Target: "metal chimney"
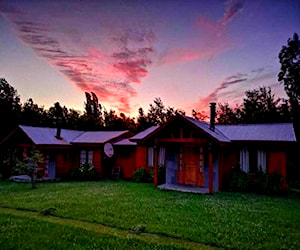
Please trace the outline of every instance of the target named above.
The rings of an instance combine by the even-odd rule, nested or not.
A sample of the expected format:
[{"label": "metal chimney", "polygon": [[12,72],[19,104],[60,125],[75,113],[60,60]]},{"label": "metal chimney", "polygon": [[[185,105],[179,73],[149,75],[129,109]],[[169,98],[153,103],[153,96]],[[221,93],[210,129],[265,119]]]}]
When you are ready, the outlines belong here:
[{"label": "metal chimney", "polygon": [[61,117],[57,117],[56,124],[57,128],[56,135],[55,137],[60,140],[62,139],[61,134],[62,119]]},{"label": "metal chimney", "polygon": [[216,103],[212,103],[214,102],[210,103],[210,129],[213,131],[215,131],[215,125],[216,109]]}]

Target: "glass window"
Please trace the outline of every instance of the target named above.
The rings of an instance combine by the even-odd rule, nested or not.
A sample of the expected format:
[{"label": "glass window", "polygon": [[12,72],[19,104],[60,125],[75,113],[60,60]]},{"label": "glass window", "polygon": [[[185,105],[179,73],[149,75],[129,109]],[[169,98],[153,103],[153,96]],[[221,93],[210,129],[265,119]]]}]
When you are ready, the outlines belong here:
[{"label": "glass window", "polygon": [[161,165],[165,165],[165,155],[166,149],[164,147],[160,147],[159,154],[158,164]]},{"label": "glass window", "polygon": [[147,163],[149,167],[153,167],[154,165],[154,148],[152,147],[148,147],[148,156]]},{"label": "glass window", "polygon": [[249,172],[249,152],[247,148],[246,147],[240,150],[240,169],[245,172]]},{"label": "glass window", "polygon": [[80,155],[80,162],[81,166],[83,164],[90,163],[88,164],[93,164],[93,151],[81,150]]},{"label": "glass window", "polygon": [[258,150],[257,153],[257,164],[259,171],[260,169],[264,172],[266,172],[266,164],[267,166],[266,161],[267,161],[266,158],[267,160],[266,156],[266,152],[263,150]]}]

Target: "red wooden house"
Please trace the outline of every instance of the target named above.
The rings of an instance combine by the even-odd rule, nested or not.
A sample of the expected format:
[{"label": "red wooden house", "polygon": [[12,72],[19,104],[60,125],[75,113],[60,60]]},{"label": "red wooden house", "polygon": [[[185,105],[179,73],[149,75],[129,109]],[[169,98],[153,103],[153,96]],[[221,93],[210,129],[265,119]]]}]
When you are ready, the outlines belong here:
[{"label": "red wooden house", "polygon": [[44,166],[40,166],[43,170],[42,176],[51,179],[66,177],[70,172],[72,168],[76,168],[85,163],[90,163],[95,167],[98,177],[102,178],[106,177],[105,162],[108,158],[104,153],[104,145],[114,143],[133,134],[128,131],[82,131],[63,129],[25,126],[20,125],[9,135],[3,140],[1,144],[11,155],[16,152],[18,159],[25,159],[30,149],[34,147],[38,149],[44,154],[45,158]]},{"label": "red wooden house", "polygon": [[[158,170],[160,165],[164,166],[166,176],[163,182],[161,188],[171,189],[176,186],[201,188],[202,192],[211,192],[222,190],[226,177],[233,167],[238,167],[246,172],[254,171],[259,168],[266,173],[278,172],[285,180],[287,173],[287,164],[290,154],[295,154],[296,142],[293,125],[289,123],[279,124],[255,124],[233,125],[219,125],[214,123],[215,105],[212,105],[210,124],[185,116],[179,115],[173,118],[164,125],[151,127],[134,136],[127,131],[78,131],[63,129],[30,127],[21,125],[2,142],[2,146],[16,150],[19,158],[25,157],[29,149],[35,145],[45,156],[44,176],[50,179],[67,176],[72,168],[77,167],[84,163],[90,163],[96,168],[99,178],[109,177],[111,172],[107,165],[120,168],[124,178],[132,178],[135,170],[142,168],[146,168],[148,172],[154,170],[154,184],[158,187]],[[107,158],[104,153],[104,147],[107,143],[112,144],[115,153],[108,165]]]},{"label": "red wooden house", "polygon": [[179,185],[182,187],[199,187],[203,188],[203,192],[211,192],[222,190],[225,178],[233,167],[239,167],[246,172],[250,172],[259,169],[267,173],[278,172],[285,180],[288,154],[296,149],[296,140],[294,132],[293,125],[289,123],[277,124],[256,124],[234,125],[214,125],[214,107],[213,105],[212,118],[210,124],[185,116],[179,115],[160,127],[153,127],[129,139],[137,143],[136,152],[136,161],[135,168],[145,167],[154,169],[154,185],[158,186],[158,168],[160,164],[164,165],[166,169],[166,174],[165,183],[162,188],[171,189]]}]

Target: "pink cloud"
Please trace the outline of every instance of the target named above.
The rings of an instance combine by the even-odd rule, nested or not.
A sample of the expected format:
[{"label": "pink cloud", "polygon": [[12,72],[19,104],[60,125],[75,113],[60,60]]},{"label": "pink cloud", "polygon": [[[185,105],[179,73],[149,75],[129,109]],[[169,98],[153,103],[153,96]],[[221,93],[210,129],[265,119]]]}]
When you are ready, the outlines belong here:
[{"label": "pink cloud", "polygon": [[68,37],[64,37],[52,27],[45,22],[36,20],[28,13],[21,12],[14,8],[1,8],[8,20],[15,24],[18,34],[22,41],[31,47],[38,55],[47,60],[50,64],[54,66],[82,91],[95,92],[99,97],[100,102],[105,102],[123,112],[130,113],[130,98],[136,95],[134,88],[134,84],[139,83],[148,75],[148,67],[152,64],[151,55],[153,52],[152,44],[154,37],[152,30],[142,29],[126,29],[117,34],[112,37],[113,42],[110,47],[111,51],[104,52],[101,48],[94,46],[73,37],[73,33],[68,34]]},{"label": "pink cloud", "polygon": [[165,55],[161,56],[161,58],[159,64],[168,64],[180,62],[184,62],[193,61],[204,57],[207,56],[207,52],[203,52],[195,49],[174,48],[176,49],[171,49],[166,52]]}]

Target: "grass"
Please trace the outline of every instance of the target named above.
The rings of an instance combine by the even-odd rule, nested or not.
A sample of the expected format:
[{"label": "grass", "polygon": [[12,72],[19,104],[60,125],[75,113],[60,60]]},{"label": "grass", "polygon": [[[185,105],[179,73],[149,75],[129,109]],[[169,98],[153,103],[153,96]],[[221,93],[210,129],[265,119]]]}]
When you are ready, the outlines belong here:
[{"label": "grass", "polygon": [[[115,248],[137,248],[141,249],[150,248],[174,248],[172,240],[180,239],[186,241],[200,243],[204,246],[211,246],[223,248],[254,249],[300,249],[300,195],[296,193],[287,197],[271,197],[252,194],[228,193],[222,193],[211,195],[200,195],[172,192],[158,191],[150,184],[140,184],[122,181],[118,182],[103,181],[103,182],[44,183],[38,185],[37,189],[31,190],[29,184],[19,184],[4,182],[0,182],[0,207],[29,211],[40,212],[52,208],[51,214],[56,217],[104,225],[114,229],[131,231],[141,230],[151,234],[153,238],[157,236],[166,236],[171,240],[166,244],[144,241],[140,238],[129,238],[97,233],[92,230],[81,234],[76,231],[85,229],[69,225],[62,229],[54,222],[44,221],[36,218],[29,231],[36,235],[33,224],[37,224],[50,235],[46,242],[59,239],[61,229],[72,239],[81,235],[91,235],[86,238],[80,238],[75,242],[80,242],[77,248],[88,246],[93,246],[92,243],[99,244],[94,247],[103,246],[108,249]],[[0,217],[0,231],[5,237],[0,237],[0,247],[8,245],[7,249],[18,248],[10,244],[17,244],[18,234],[16,240],[10,240],[15,228],[20,228],[20,234],[24,233],[24,225],[31,225],[26,217],[10,215]],[[187,247],[179,242],[175,247]],[[12,227],[2,226],[11,223]],[[91,238],[91,245],[86,241]],[[65,248],[62,240],[62,248]]]}]

